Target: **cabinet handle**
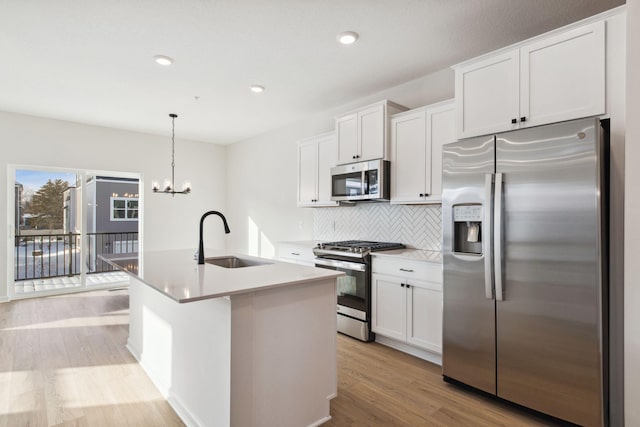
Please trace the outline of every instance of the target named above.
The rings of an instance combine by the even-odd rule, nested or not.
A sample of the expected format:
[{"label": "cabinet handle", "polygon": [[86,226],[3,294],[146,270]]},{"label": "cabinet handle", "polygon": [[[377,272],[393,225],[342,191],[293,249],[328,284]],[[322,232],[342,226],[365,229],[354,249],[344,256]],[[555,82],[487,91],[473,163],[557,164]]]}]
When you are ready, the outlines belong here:
[{"label": "cabinet handle", "polygon": [[401,287],[404,287],[406,285],[403,283],[401,283]]},{"label": "cabinet handle", "polygon": [[409,289],[410,287],[410,285],[408,284],[406,284],[406,288]]},{"label": "cabinet handle", "polygon": [[411,269],[407,269],[401,268],[399,270],[404,272],[408,272],[412,273],[415,271]]},{"label": "cabinet handle", "polygon": [[420,192],[419,197],[424,197],[424,195],[425,194],[421,193]]},{"label": "cabinet handle", "polygon": [[516,124],[517,123],[517,119],[515,118],[514,117],[511,121],[512,124]]},{"label": "cabinet handle", "polygon": [[526,120],[526,116],[524,116],[520,118],[521,123],[522,122],[525,122]]},{"label": "cabinet handle", "polygon": [[292,252],[291,255],[298,256],[300,255],[300,253]]},{"label": "cabinet handle", "polygon": [[352,159],[355,159],[357,157],[354,155],[353,154]]}]

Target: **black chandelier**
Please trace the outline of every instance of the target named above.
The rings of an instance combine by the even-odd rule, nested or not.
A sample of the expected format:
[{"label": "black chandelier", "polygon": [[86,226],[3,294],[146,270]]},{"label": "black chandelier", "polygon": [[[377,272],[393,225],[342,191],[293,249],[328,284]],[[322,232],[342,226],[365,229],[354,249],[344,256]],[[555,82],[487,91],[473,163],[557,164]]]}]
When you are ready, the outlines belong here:
[{"label": "black chandelier", "polygon": [[154,181],[152,185],[152,189],[154,193],[161,193],[170,194],[173,196],[176,194],[189,194],[191,191],[190,184],[187,182],[184,183],[181,191],[176,191],[175,188],[175,120],[178,116],[174,112],[168,115],[172,120],[172,152],[171,175],[171,181],[165,180],[163,189],[160,189],[158,183]]}]

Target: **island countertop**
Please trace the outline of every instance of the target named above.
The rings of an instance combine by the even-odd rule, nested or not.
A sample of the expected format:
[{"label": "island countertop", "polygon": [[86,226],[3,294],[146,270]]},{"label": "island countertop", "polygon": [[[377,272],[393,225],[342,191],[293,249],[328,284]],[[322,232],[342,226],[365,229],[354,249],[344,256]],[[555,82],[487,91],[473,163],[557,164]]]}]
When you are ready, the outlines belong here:
[{"label": "island countertop", "polygon": [[198,265],[193,250],[146,251],[139,253],[138,264],[122,256],[118,259],[110,259],[110,263],[125,271],[157,291],[180,303],[184,303],[245,293],[277,287],[306,283],[322,279],[337,277],[345,274],[337,271],[300,265],[219,250],[205,249],[206,258],[233,256],[246,259],[264,262],[267,264],[238,268],[226,268],[211,264]]}]

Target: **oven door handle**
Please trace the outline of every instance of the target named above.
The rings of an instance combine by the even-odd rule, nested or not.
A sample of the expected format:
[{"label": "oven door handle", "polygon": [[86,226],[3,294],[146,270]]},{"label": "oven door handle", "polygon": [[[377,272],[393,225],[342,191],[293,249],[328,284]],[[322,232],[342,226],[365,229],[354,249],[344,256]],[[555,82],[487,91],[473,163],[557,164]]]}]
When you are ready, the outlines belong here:
[{"label": "oven door handle", "polygon": [[367,266],[366,264],[337,260],[328,259],[324,258],[315,258],[314,262],[316,265],[347,269],[355,271],[363,271],[363,272],[367,270]]}]

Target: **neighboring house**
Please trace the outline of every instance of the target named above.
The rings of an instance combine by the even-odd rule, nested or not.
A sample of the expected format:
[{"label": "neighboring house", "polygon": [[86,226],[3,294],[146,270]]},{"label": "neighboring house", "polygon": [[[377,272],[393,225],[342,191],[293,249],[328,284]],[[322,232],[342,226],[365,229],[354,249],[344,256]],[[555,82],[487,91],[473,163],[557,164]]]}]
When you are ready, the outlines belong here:
[{"label": "neighboring house", "polygon": [[85,195],[87,202],[86,210],[87,218],[87,233],[125,233],[138,231],[138,179],[97,176],[88,178],[86,185],[86,191]]},{"label": "neighboring house", "polygon": [[[87,222],[86,227],[86,233],[138,233],[138,211],[139,201],[138,199],[138,179],[98,176],[92,176],[87,179],[85,196],[86,200],[85,210]],[[80,215],[80,207],[77,202],[80,198],[81,185],[65,190],[64,199],[65,218],[64,227],[65,233],[78,231],[81,225],[79,221]]]},{"label": "neighboring house", "polygon": [[[137,179],[102,176],[90,176],[85,183],[85,201],[86,233],[89,237],[88,250],[86,254],[90,270],[94,272],[98,261],[97,255],[104,254],[137,252],[138,248],[139,184]],[[79,204],[81,188],[80,182],[76,187],[70,187],[65,193],[64,198],[65,220],[65,233],[77,233],[81,225],[79,221],[81,217]]]}]

